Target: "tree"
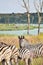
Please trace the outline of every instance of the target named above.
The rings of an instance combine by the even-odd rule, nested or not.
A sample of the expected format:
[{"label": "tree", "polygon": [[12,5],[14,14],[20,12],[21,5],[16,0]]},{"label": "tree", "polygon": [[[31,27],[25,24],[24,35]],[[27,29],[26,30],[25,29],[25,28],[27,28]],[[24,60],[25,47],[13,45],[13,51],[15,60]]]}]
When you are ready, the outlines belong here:
[{"label": "tree", "polygon": [[[24,0],[22,0],[24,5],[21,6],[26,9],[27,13],[27,17],[28,25],[28,33],[29,35],[30,23],[30,15],[29,10],[30,6],[29,8],[29,0]],[[27,1],[28,1],[28,3],[26,2]]]},{"label": "tree", "polygon": [[38,3],[37,0],[34,0],[34,5],[38,15],[38,34],[40,34],[40,26],[41,18],[40,14],[42,13],[43,5],[43,0],[38,0]]}]

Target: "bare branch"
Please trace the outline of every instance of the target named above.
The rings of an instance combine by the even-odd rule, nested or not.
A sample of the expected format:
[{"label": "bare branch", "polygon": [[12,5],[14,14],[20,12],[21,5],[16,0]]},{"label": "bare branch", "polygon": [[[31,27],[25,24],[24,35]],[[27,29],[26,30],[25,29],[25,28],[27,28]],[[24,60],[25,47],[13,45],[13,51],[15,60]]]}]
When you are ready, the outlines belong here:
[{"label": "bare branch", "polygon": [[28,1],[28,8],[29,6],[29,0]]},{"label": "bare branch", "polygon": [[38,2],[34,0],[34,5],[37,12],[42,12],[43,4],[43,0],[39,0]]},{"label": "bare branch", "polygon": [[42,8],[43,6],[43,0],[42,1]]},{"label": "bare branch", "polygon": [[41,6],[43,10],[43,0],[42,1],[42,5]]},{"label": "bare branch", "polygon": [[28,8],[26,4],[25,0],[23,0],[24,5],[27,11],[28,12],[29,12]]},{"label": "bare branch", "polygon": [[24,5],[20,5],[24,8],[26,7]]},{"label": "bare branch", "polygon": [[[39,5],[35,2],[37,1],[34,1],[34,5],[37,12],[39,12]],[[37,6],[36,7],[36,5],[37,5]]]},{"label": "bare branch", "polygon": [[40,12],[42,12],[42,2],[43,1],[39,0]]}]

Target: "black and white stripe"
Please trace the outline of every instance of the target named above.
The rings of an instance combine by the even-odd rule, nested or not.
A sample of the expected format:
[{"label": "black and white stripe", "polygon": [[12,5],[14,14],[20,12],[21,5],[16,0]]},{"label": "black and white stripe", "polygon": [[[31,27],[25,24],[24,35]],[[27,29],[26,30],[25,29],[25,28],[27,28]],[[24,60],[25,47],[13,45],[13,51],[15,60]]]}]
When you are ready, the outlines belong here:
[{"label": "black and white stripe", "polygon": [[26,65],[29,65],[31,61],[33,53],[32,55],[31,51],[25,48],[20,48],[19,51],[20,56],[19,54],[19,56],[21,60],[24,60]]},{"label": "black and white stripe", "polygon": [[12,62],[14,58],[16,65],[18,65],[18,60],[19,52],[18,48],[14,45],[10,45],[10,47],[12,51],[11,61],[13,65],[14,62]]},{"label": "black and white stripe", "polygon": [[10,48],[7,44],[0,42],[0,63],[2,60],[2,63],[5,59],[8,65],[12,65],[10,63],[10,59],[12,52]]},{"label": "black and white stripe", "polygon": [[30,44],[29,43],[24,37],[24,36],[19,37],[21,36],[17,37],[19,38],[19,44],[20,48],[26,48],[32,51],[33,51],[34,55],[40,57],[38,56],[43,56],[43,44],[41,43],[36,44],[32,45]]},{"label": "black and white stripe", "polygon": [[[23,59],[24,57],[28,57],[29,56],[30,61],[29,62],[30,63],[30,61],[32,61],[33,58],[35,58],[35,57],[40,57],[41,56],[41,57],[43,56],[43,44],[42,43],[38,43],[39,44],[31,45],[31,44],[29,44],[29,42],[24,38],[24,36],[21,36],[21,37],[19,36],[18,38],[19,38],[19,47],[20,47],[20,49],[22,49],[22,51],[20,50],[21,52],[20,52],[21,58],[23,56]],[[28,49],[29,52],[29,55],[26,52],[27,56],[25,56],[24,49],[25,48],[25,50]],[[27,65],[28,65],[28,60],[26,60],[26,58],[25,58]],[[23,55],[24,54],[24,56]],[[23,48],[23,49],[22,48]],[[23,51],[23,52],[22,52]],[[27,51],[26,51],[27,52]]]},{"label": "black and white stripe", "polygon": [[[12,59],[15,59],[16,65],[18,65],[18,60],[17,62],[19,53],[18,51],[18,47],[17,49],[15,45],[8,45],[2,42],[0,44],[0,63],[2,60],[3,65],[6,60],[7,64],[11,65],[12,63],[11,64]],[[4,58],[5,60],[3,63]]]}]

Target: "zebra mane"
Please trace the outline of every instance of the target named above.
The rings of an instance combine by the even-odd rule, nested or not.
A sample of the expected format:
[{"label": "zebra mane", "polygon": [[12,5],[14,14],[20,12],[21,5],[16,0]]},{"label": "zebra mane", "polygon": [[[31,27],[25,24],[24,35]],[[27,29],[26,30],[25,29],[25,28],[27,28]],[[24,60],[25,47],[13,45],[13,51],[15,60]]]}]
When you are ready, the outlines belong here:
[{"label": "zebra mane", "polygon": [[25,38],[24,38],[27,43],[31,45],[31,43]]},{"label": "zebra mane", "polygon": [[6,43],[2,42],[0,42],[0,44],[8,45]]},{"label": "zebra mane", "polygon": [[40,41],[40,43],[35,43],[34,45],[30,43],[29,42],[26,38],[24,38],[26,42],[30,45],[36,46],[35,45],[37,46],[41,44],[42,45],[43,45]]},{"label": "zebra mane", "polygon": [[6,43],[2,42],[0,42],[0,47],[4,46],[8,46]]},{"label": "zebra mane", "polygon": [[31,44],[24,36],[20,36],[22,37],[19,37],[19,47],[21,48],[26,47],[24,48],[31,49],[36,48],[40,45],[42,44],[40,43]]}]

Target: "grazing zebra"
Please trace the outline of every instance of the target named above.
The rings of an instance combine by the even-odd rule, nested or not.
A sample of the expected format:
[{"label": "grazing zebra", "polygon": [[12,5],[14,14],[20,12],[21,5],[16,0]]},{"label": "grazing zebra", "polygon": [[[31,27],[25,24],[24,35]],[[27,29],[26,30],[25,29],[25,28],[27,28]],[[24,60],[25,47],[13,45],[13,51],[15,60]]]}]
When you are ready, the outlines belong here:
[{"label": "grazing zebra", "polygon": [[0,61],[2,61],[2,64],[5,65],[7,62],[8,65],[12,65],[12,59],[16,59],[15,60],[16,65],[18,65],[18,58],[19,52],[15,45],[8,45],[2,42],[0,44]]},{"label": "grazing zebra", "polygon": [[34,53],[36,57],[43,56],[43,44],[41,43],[40,43],[33,45],[29,44],[29,43],[24,37],[24,36],[19,37],[21,36],[17,37],[19,38],[19,44],[20,48],[26,48],[30,50]]}]

